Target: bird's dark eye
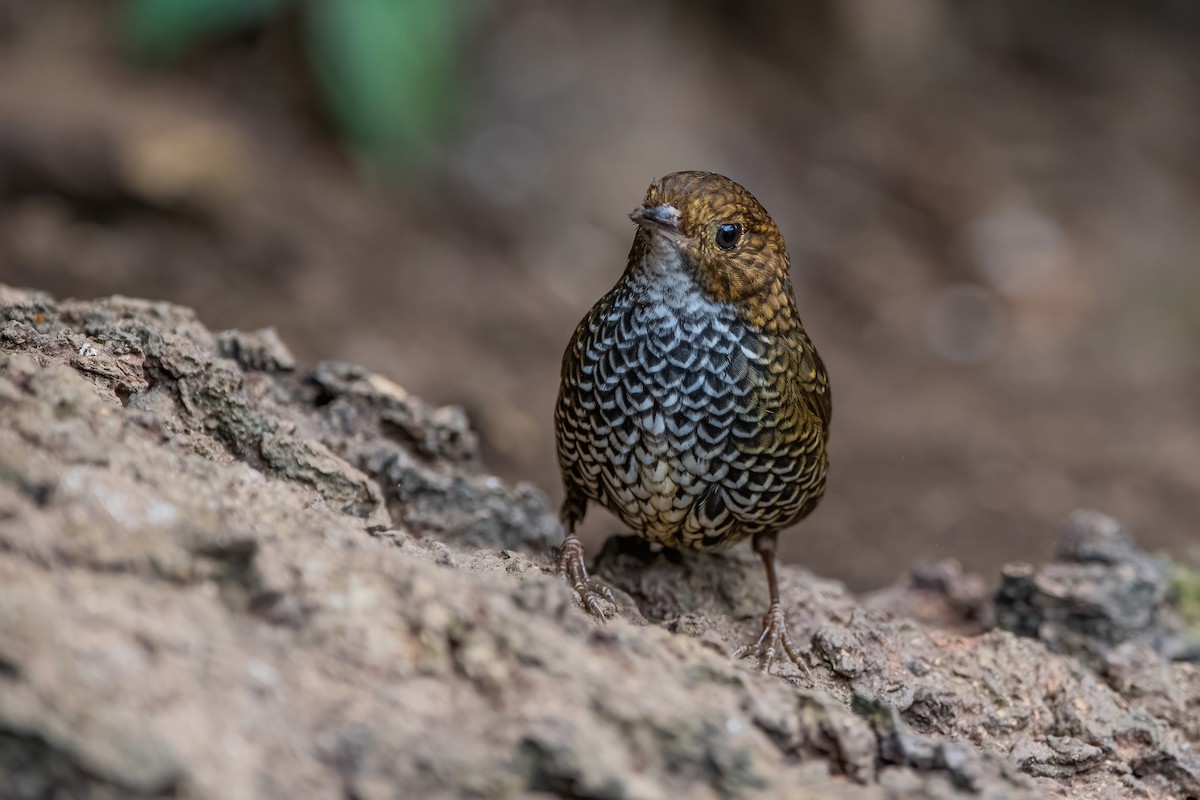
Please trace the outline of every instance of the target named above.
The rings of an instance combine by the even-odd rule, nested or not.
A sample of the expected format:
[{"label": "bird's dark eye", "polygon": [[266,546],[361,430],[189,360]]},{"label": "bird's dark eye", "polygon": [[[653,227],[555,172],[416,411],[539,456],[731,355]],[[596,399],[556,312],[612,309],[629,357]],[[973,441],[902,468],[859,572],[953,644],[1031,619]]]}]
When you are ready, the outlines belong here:
[{"label": "bird's dark eye", "polygon": [[717,231],[715,239],[717,246],[724,250],[729,250],[735,247],[740,241],[742,234],[742,225],[738,223],[727,223],[721,225]]}]

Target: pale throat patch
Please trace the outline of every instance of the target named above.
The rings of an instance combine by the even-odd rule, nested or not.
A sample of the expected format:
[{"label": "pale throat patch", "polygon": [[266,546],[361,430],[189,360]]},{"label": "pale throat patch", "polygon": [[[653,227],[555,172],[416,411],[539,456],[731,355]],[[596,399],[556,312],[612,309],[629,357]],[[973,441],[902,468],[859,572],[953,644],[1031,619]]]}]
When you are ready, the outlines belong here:
[{"label": "pale throat patch", "polygon": [[683,257],[678,248],[663,235],[651,232],[649,250],[638,276],[642,297],[651,305],[661,305],[662,311],[680,321],[699,317],[722,318],[727,310],[725,304],[706,297],[685,265]]}]

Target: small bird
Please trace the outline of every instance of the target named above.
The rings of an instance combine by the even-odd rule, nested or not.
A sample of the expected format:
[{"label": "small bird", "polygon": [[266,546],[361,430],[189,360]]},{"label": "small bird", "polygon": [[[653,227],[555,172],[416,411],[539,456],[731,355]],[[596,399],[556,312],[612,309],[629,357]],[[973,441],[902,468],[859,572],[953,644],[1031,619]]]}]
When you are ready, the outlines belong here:
[{"label": "small bird", "polygon": [[588,612],[605,619],[614,599],[610,589],[587,572],[582,544],[574,532],[590,501],[606,507],[642,538],[676,550],[725,546],[750,537],[765,566],[770,600],[759,639],[735,651],[734,658],[756,657],[760,671],[769,669],[780,650],[807,673],[807,666],[789,635],[776,581],[775,556],[778,532],[809,515],[823,496],[828,466],[826,448],[831,416],[831,396],[826,370],[799,317],[789,275],[790,257],[776,224],[752,194],[731,179],[711,172],[689,171],[670,174],[651,184],[642,203],[630,216],[637,227],[626,268],[616,285],[583,317],[565,351],[555,415],[557,453],[566,493],[560,514],[566,534],[557,565]]}]

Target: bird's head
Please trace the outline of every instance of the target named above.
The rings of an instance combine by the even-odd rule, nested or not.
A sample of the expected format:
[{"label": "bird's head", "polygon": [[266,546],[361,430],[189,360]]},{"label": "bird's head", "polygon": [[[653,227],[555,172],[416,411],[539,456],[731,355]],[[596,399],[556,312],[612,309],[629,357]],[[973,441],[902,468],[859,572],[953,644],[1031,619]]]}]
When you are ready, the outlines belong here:
[{"label": "bird's head", "polygon": [[639,227],[632,258],[655,259],[678,255],[686,268],[708,295],[714,299],[737,303],[764,299],[764,295],[786,291],[790,300],[789,258],[783,238],[769,214],[752,194],[739,184],[719,174],[699,171],[687,171],[670,174],[650,184],[642,206],[631,212],[631,218]]}]

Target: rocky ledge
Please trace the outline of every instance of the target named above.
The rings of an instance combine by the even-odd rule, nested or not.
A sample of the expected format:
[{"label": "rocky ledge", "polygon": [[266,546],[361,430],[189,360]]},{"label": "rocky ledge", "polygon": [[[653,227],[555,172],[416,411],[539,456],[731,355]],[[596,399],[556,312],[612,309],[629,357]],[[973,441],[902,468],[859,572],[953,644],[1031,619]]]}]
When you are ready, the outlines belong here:
[{"label": "rocky ledge", "polygon": [[1088,513],[1075,516],[1054,564],[1010,566],[996,595],[949,563],[928,565],[886,591],[862,598],[796,567],[782,570],[782,589],[795,634],[809,645],[814,686],[789,666],[763,676],[731,661],[728,652],[753,630],[766,598],[758,564],[745,550],[691,557],[652,553],[630,538],[614,538],[600,555],[598,569],[621,590],[622,618],[599,626],[573,606],[545,554],[560,534],[546,499],[530,486],[508,486],[482,469],[474,435],[460,410],[429,407],[383,377],[347,364],[326,363],[302,372],[272,331],[210,333],[187,308],[123,298],[68,302],[0,286],[0,796],[7,798],[405,798],[558,796],[575,798],[1200,797],[1200,682],[1186,628],[1174,612],[1167,563],[1137,551],[1112,520]]}]

